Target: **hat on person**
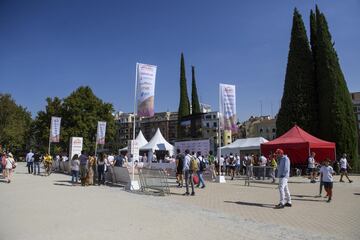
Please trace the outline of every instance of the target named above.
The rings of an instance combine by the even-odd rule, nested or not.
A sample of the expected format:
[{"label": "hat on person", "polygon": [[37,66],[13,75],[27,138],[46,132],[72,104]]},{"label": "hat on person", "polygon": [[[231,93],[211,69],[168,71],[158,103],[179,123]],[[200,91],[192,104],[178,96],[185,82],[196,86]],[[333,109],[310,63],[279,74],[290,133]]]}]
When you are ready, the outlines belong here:
[{"label": "hat on person", "polygon": [[7,154],[9,155],[8,156],[12,158],[13,158],[13,156],[11,152]]},{"label": "hat on person", "polygon": [[276,149],[275,154],[279,154],[283,155],[284,153],[285,152],[281,149]]}]

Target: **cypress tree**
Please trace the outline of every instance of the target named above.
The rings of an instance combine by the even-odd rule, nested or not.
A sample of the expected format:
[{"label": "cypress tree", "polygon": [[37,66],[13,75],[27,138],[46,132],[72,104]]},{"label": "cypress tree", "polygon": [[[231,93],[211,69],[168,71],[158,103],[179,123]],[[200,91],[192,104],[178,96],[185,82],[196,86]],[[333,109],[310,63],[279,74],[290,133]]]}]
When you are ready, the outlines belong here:
[{"label": "cypress tree", "polygon": [[285,78],[284,90],[281,103],[281,106],[276,120],[277,136],[281,135],[293,127],[295,123],[305,130],[315,135],[318,123],[317,110],[317,99],[314,75],[314,67],[313,60],[304,24],[301,15],[295,7],[293,17],[293,21],[287,66]]},{"label": "cypress tree", "polygon": [[[316,52],[317,38],[316,31],[317,33],[316,21],[316,17],[315,13],[311,10],[310,13],[310,41],[311,49],[313,57],[314,65],[314,70],[316,73]],[[318,9],[316,6],[316,10],[318,13]]]},{"label": "cypress tree", "polygon": [[190,105],[187,91],[187,87],[185,71],[185,66],[183,53],[181,53],[181,57],[180,76],[180,100],[178,112],[179,119],[183,118],[182,117],[190,115]]},{"label": "cypress tree", "polygon": [[187,91],[187,87],[185,71],[185,66],[183,53],[181,53],[180,72],[180,100],[178,112],[178,129],[177,134],[179,139],[180,137],[181,139],[182,135],[180,123],[183,117],[191,115],[190,114],[190,105]]},{"label": "cypress tree", "polygon": [[197,90],[196,82],[195,77],[195,68],[196,67],[192,66],[192,97],[191,95],[192,103],[192,114],[196,114],[201,113],[201,111],[198,97]]},{"label": "cypress tree", "polygon": [[348,90],[346,82],[340,66],[338,57],[329,31],[327,22],[324,14],[317,10],[316,17],[316,34],[317,38],[316,53],[316,76],[318,83],[319,113],[319,117],[321,124],[319,125],[320,135],[322,138],[336,143],[337,151],[338,155],[345,153],[349,153],[351,164],[358,166],[358,161],[354,161],[357,157],[357,145],[358,143],[356,125],[356,121],[354,113],[350,94]]}]

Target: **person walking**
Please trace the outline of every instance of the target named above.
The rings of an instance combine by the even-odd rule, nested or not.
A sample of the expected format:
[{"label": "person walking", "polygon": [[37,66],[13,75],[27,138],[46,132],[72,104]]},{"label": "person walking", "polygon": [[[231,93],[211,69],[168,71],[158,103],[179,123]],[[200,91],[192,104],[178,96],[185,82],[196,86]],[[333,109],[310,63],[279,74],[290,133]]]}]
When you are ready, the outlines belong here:
[{"label": "person walking", "polygon": [[199,180],[198,185],[197,183],[197,187],[201,187],[199,186],[202,185],[201,188],[205,188],[205,182],[203,178],[203,173],[206,169],[206,164],[202,156],[201,157],[201,152],[197,152],[197,157],[198,169],[197,173]]},{"label": "person walking", "polygon": [[349,183],[352,183],[353,182],[348,176],[347,170],[348,168],[351,169],[351,167],[348,162],[347,159],[347,155],[344,153],[342,158],[341,158],[339,162],[340,164],[340,174],[341,174],[340,178],[340,182],[345,182],[342,179],[344,175],[348,179]]},{"label": "person walking", "polygon": [[290,192],[288,186],[288,182],[290,171],[290,162],[289,158],[285,155],[284,156],[284,151],[281,149],[277,149],[275,153],[279,163],[278,168],[279,187],[280,199],[280,203],[274,207],[277,209],[280,209],[285,207],[290,207],[292,206]]},{"label": "person walking", "polygon": [[326,192],[327,192],[328,199],[327,202],[329,203],[332,199],[333,178],[334,171],[332,167],[330,166],[329,165],[329,159],[327,159],[324,161],[324,165],[321,167],[320,172],[320,176]]},{"label": "person walking", "polygon": [[261,170],[259,172],[259,180],[262,176],[263,180],[265,180],[266,172],[267,159],[262,153],[259,159],[259,165]]},{"label": "person walking", "polygon": [[216,171],[215,158],[212,151],[209,151],[208,160],[207,158],[208,162],[208,163],[210,167],[211,177],[214,182],[216,179]]},{"label": "person walking", "polygon": [[6,153],[4,151],[1,155],[1,167],[3,168],[1,168],[3,176],[5,177],[6,173],[5,172],[5,167],[7,162],[6,158],[7,159]]},{"label": "person walking", "polygon": [[32,150],[30,150],[29,153],[27,153],[26,157],[25,157],[28,170],[28,173],[31,174],[33,173],[33,162],[34,158],[33,160],[34,152],[33,154]]},{"label": "person walking", "polygon": [[180,149],[177,149],[176,162],[177,171],[176,169],[176,176],[179,189],[183,187],[183,174],[184,156],[185,155],[181,154]]},{"label": "person walking", "polygon": [[80,168],[80,163],[79,159],[78,154],[75,154],[72,159],[71,166],[71,170],[72,178],[71,180],[72,184],[78,183],[79,172]]},{"label": "person walking", "polygon": [[8,184],[9,182],[10,184],[11,180],[13,169],[15,169],[16,165],[15,161],[13,157],[12,153],[8,153],[7,155],[5,169],[5,180],[6,180]]},{"label": "person walking", "polygon": [[183,169],[185,178],[186,192],[185,191],[184,195],[187,196],[189,195],[189,183],[191,184],[191,188],[192,190],[191,194],[192,196],[195,195],[193,178],[194,164],[194,160],[196,164],[196,161],[190,154],[189,150],[187,149],[186,148],[185,153]]},{"label": "person walking", "polygon": [[271,161],[270,164],[271,169],[269,170],[271,171],[270,174],[270,175],[272,179],[272,183],[275,183],[276,179],[275,181],[275,174],[277,167],[277,162],[275,158],[275,156],[276,155],[272,154],[270,156]]},{"label": "person walking", "polygon": [[84,150],[82,150],[81,153],[80,157],[79,155],[80,167],[80,175],[81,185],[84,186],[85,186],[86,176],[87,176],[88,164],[88,156],[86,155]]},{"label": "person walking", "polygon": [[34,160],[33,161],[34,165],[34,169],[33,174],[35,175],[37,175],[35,174],[40,175],[40,167],[41,157],[39,153],[37,152],[35,152],[33,156]]},{"label": "person walking", "polygon": [[311,184],[312,183],[316,183],[316,167],[315,154],[316,156],[315,152],[312,152],[308,159],[308,167],[311,181],[310,179]]},{"label": "person walking", "polygon": [[106,156],[104,154],[100,154],[100,156],[98,160],[97,161],[97,165],[98,181],[98,185],[104,184],[105,180],[104,181],[105,165],[105,160]]},{"label": "person walking", "polygon": [[94,171],[96,164],[96,160],[95,156],[89,156],[88,168],[87,183],[89,185],[94,185],[94,181],[95,177]]}]

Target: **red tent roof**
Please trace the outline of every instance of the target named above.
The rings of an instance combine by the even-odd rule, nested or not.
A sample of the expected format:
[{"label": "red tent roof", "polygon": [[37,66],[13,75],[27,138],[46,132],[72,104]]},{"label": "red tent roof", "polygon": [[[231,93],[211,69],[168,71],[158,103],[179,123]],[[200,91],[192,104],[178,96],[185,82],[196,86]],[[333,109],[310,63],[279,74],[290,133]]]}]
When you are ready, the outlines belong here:
[{"label": "red tent roof", "polygon": [[335,143],[322,140],[313,136],[306,132],[298,126],[296,125],[287,132],[281,136],[269,142],[262,144],[265,145],[286,144],[290,144],[309,143],[309,148],[333,148],[335,147]]}]

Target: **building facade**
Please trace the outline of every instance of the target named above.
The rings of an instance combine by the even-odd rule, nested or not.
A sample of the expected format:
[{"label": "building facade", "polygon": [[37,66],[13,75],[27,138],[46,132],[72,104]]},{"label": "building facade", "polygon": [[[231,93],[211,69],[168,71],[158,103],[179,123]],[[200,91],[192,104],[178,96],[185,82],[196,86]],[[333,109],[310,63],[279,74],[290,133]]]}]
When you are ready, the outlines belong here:
[{"label": "building facade", "polygon": [[[143,133],[145,138],[149,141],[154,135],[158,127],[162,134],[167,141],[173,144],[175,142],[177,135],[177,120],[178,116],[177,112],[161,112],[159,113],[155,113],[153,117],[136,117],[135,137],[139,133],[140,129]],[[115,115],[115,119],[117,127],[117,141],[119,145],[123,147],[127,146],[129,140],[133,140],[133,127],[134,117],[133,113],[126,113],[120,112]]]},{"label": "building facade", "polygon": [[276,138],[276,118],[272,118],[269,116],[263,116],[257,117],[251,116],[248,120],[242,123],[239,127],[239,138],[240,138],[262,137],[270,141]]}]

